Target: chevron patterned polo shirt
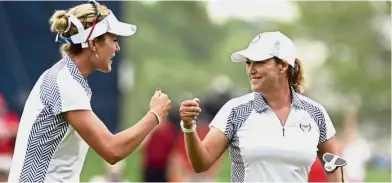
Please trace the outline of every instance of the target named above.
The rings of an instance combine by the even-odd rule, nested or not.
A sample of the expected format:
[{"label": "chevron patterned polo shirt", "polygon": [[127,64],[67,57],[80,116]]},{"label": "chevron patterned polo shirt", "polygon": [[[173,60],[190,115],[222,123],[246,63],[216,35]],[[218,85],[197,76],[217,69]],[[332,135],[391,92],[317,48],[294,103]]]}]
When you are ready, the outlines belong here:
[{"label": "chevron patterned polo shirt", "polygon": [[310,169],[317,157],[318,144],[324,142],[332,137],[335,133],[335,129],[332,122],[323,106],[316,102],[306,97],[296,93],[291,88],[292,94],[292,101],[291,110],[284,126],[283,127],[277,116],[270,108],[260,93],[250,93],[233,99],[229,101],[223,106],[210,124],[210,127],[214,127],[221,131],[229,140],[229,152],[231,160],[231,182],[307,182]]},{"label": "chevron patterned polo shirt", "polygon": [[63,113],[72,110],[91,110],[90,102],[91,96],[91,90],[86,81],[82,76],[77,67],[70,57],[66,56],[41,75],[32,90],[26,102],[20,122],[12,165],[9,177],[9,182],[78,182],[88,148],[88,146],[84,141],[65,119]]}]

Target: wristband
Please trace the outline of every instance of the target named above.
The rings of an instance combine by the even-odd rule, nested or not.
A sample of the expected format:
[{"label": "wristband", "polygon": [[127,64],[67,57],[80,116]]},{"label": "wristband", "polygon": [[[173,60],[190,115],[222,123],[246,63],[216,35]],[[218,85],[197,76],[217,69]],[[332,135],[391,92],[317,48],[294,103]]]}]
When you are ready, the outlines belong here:
[{"label": "wristband", "polygon": [[184,124],[182,120],[181,121],[180,125],[183,132],[186,133],[191,133],[196,131],[196,126],[197,128],[196,122],[194,119],[192,122],[192,127],[189,129],[184,127]]},{"label": "wristband", "polygon": [[158,120],[158,124],[160,124],[161,120],[161,119],[157,113],[155,111],[151,110],[149,112],[153,113],[156,117]]}]

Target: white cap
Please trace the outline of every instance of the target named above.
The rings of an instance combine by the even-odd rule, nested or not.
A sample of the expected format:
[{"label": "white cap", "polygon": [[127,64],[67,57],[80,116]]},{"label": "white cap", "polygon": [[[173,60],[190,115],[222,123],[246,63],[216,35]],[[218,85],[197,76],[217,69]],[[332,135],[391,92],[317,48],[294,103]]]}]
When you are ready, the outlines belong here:
[{"label": "white cap", "polygon": [[[72,22],[76,26],[78,30],[78,34],[74,35],[69,38],[73,44],[79,44],[81,43],[83,48],[88,48],[87,39],[91,40],[95,38],[108,32],[120,36],[131,36],[136,32],[137,28],[135,25],[124,23],[119,21],[115,16],[112,11],[108,10],[107,15],[104,19],[100,21],[94,26],[94,30],[91,32],[92,27],[85,29],[79,20],[72,14],[68,14],[68,27],[66,33],[69,29]],[[93,2],[97,4],[99,10],[101,8],[99,4],[94,1],[96,0],[91,0],[88,2]],[[58,41],[59,33],[56,38],[56,42]],[[105,11],[104,9],[100,11]]]},{"label": "white cap", "polygon": [[277,57],[282,60],[287,62],[290,65],[294,67],[295,63],[296,55],[295,46],[291,39],[285,35],[278,31],[273,32],[265,32],[258,35],[252,40],[247,49],[235,52],[231,56],[231,60],[234,62],[246,62],[248,58],[253,61],[263,61],[269,59],[273,57]]}]

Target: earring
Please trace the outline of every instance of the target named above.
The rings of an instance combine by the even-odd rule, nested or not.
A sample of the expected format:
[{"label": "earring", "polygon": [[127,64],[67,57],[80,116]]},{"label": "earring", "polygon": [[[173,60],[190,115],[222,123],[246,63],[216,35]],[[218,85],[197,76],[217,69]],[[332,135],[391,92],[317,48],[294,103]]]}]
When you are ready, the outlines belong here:
[{"label": "earring", "polygon": [[95,53],[96,58],[100,59],[99,58],[99,57],[96,51],[96,47],[93,47],[93,50]]}]

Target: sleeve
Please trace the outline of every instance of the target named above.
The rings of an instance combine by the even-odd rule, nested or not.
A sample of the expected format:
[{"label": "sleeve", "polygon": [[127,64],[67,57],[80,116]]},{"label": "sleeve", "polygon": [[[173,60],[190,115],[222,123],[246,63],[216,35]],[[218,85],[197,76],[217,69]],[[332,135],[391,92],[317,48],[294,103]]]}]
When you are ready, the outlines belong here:
[{"label": "sleeve", "polygon": [[[336,133],[336,131],[332,121],[331,120],[329,115],[323,106],[322,108],[321,106],[321,110],[323,114],[324,118],[324,124],[322,125],[320,130],[321,134],[320,133],[321,139],[320,137],[319,143],[322,143],[328,140],[333,137]],[[326,132],[325,133],[325,135],[322,134],[322,131]]]},{"label": "sleeve", "polygon": [[209,125],[210,128],[213,127],[217,128],[220,131],[230,140],[231,140],[233,133],[233,126],[230,121],[230,118],[232,107],[232,105],[230,101],[224,104],[224,105],[218,112],[213,119]]},{"label": "sleeve", "polygon": [[64,112],[75,110],[91,110],[90,98],[87,92],[83,86],[75,79],[68,73],[67,73],[61,72],[63,73],[59,73],[58,81],[57,79],[58,88],[59,92],[60,102],[55,103],[55,108],[58,108],[58,110],[54,110],[59,113]]}]

